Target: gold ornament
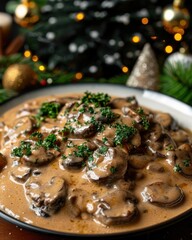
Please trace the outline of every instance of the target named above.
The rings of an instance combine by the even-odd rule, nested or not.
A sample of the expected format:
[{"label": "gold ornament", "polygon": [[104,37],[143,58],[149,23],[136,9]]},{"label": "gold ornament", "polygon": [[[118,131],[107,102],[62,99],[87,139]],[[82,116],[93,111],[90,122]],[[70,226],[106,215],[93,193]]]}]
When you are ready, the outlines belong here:
[{"label": "gold ornament", "polygon": [[144,89],[158,90],[159,86],[159,67],[154,53],[150,45],[151,44],[146,43],[144,47],[133,69],[131,74],[128,79],[126,84],[129,86],[135,87],[146,88]]},{"label": "gold ornament", "polygon": [[16,23],[23,27],[27,28],[31,27],[39,21],[40,15],[39,9],[36,3],[32,1],[28,0],[23,0],[20,2],[22,3],[18,5],[15,10],[15,19]]},{"label": "gold ornament", "polygon": [[184,0],[174,0],[173,5],[170,5],[166,7],[163,11],[162,18],[162,23],[166,31],[172,34],[179,33],[183,35],[185,30],[189,25],[190,17],[189,11],[185,8],[183,7],[184,3]]},{"label": "gold ornament", "polygon": [[3,76],[2,83],[4,88],[7,89],[13,90],[17,92],[21,92],[32,86],[36,83],[37,79],[37,75],[36,74],[29,65],[25,64],[11,64],[6,70]]}]

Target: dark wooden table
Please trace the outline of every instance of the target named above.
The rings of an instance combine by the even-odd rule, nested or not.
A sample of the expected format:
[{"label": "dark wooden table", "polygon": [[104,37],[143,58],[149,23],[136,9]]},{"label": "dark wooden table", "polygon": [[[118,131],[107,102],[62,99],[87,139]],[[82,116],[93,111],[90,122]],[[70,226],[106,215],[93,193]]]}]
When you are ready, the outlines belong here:
[{"label": "dark wooden table", "polygon": [[[148,232],[147,234],[134,237],[130,237],[118,238],[115,239],[128,240],[192,240],[192,216],[175,224],[163,229],[156,231],[152,232]],[[44,234],[29,230],[20,227],[6,221],[2,219],[0,219],[0,240],[68,240],[73,238],[57,236]],[[99,238],[97,239],[101,240],[105,239]],[[107,239],[111,239],[113,238],[109,238]],[[91,238],[86,238],[89,239]]]}]

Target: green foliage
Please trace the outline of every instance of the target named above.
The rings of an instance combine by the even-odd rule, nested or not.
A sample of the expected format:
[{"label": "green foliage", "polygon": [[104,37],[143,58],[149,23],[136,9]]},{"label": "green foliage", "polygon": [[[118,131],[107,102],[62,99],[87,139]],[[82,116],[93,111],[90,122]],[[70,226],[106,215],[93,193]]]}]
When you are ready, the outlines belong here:
[{"label": "green foliage", "polygon": [[176,63],[178,64],[166,64],[163,70],[163,72],[160,78],[160,91],[165,94],[175,98],[192,106],[192,64],[187,66],[180,62]]},{"label": "green foliage", "polygon": [[[78,81],[75,78],[75,73],[73,72],[65,72],[61,70],[55,69],[51,71],[46,69],[46,71],[39,71],[39,65],[40,65],[44,64],[40,61],[36,62],[32,62],[31,58],[24,58],[22,54],[18,53],[19,54],[15,54],[8,56],[2,56],[0,59],[0,104],[8,100],[17,95],[18,95],[18,93],[8,90],[2,89],[1,82],[4,73],[7,68],[11,65],[17,63],[27,64],[36,72],[38,77],[38,81],[36,85],[37,88],[42,87],[40,83],[42,79],[52,79],[52,84],[54,85],[58,84],[73,83]],[[100,78],[96,80],[94,78],[88,77],[82,78],[81,82],[88,83],[94,82],[101,83],[106,83],[121,84],[125,84],[128,77],[128,75],[126,74],[121,74],[108,79],[104,78]]]},{"label": "green foliage", "polygon": [[18,95],[19,94],[13,91],[4,89],[0,89],[0,104],[12,98],[13,98],[13,97]]}]

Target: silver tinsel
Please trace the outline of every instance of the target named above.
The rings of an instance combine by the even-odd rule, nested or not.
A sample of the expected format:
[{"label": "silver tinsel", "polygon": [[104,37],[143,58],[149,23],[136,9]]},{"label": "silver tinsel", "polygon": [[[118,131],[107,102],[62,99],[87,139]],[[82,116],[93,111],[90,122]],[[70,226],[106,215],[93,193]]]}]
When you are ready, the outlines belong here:
[{"label": "silver tinsel", "polygon": [[143,49],[128,79],[126,84],[129,86],[135,87],[146,88],[144,89],[158,90],[159,86],[159,67],[154,53],[149,43],[145,44]]}]

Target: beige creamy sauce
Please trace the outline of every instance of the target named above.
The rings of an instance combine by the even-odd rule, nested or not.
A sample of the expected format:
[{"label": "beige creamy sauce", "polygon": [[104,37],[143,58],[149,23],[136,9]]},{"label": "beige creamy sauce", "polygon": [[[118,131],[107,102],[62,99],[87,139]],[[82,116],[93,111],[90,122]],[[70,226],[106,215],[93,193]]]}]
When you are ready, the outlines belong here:
[{"label": "beige creamy sauce", "polygon": [[[78,233],[85,234],[90,233],[94,234],[99,233],[110,233],[137,230],[163,222],[175,217],[190,209],[192,204],[192,194],[191,179],[183,176],[179,172],[174,172],[172,163],[164,158],[160,158],[156,156],[154,161],[160,163],[164,171],[154,171],[149,168],[150,162],[146,164],[143,168],[139,169],[132,168],[135,175],[143,177],[134,177],[127,180],[127,183],[131,181],[135,186],[128,190],[136,197],[137,201],[135,204],[138,211],[135,217],[123,224],[113,224],[109,226],[103,223],[94,214],[81,211],[81,213],[77,216],[73,213],[71,204],[66,195],[65,205],[60,208],[57,212],[48,217],[38,216],[30,207],[29,199],[26,195],[25,184],[29,181],[30,177],[25,182],[19,182],[15,180],[11,174],[13,167],[14,157],[11,156],[12,149],[18,146],[21,140],[25,139],[26,134],[19,134],[14,138],[15,131],[9,136],[12,140],[5,143],[3,139],[6,129],[11,132],[14,127],[16,119],[22,115],[27,115],[32,114],[27,109],[32,109],[39,108],[42,102],[51,101],[56,101],[58,97],[53,97],[36,99],[25,103],[5,113],[0,120],[4,125],[0,126],[0,151],[6,159],[7,165],[0,171],[0,209],[4,212],[24,222],[43,228],[64,232]],[[63,167],[61,163],[61,157],[60,155],[47,164],[40,166],[31,167],[41,171],[40,178],[45,184],[54,176],[64,178],[67,184],[67,193],[73,188],[84,190],[92,196],[94,192],[98,196],[102,196],[114,189],[115,181],[107,185],[93,181],[87,176],[86,167],[75,170],[68,170]],[[172,207],[164,207],[153,204],[146,200],[143,194],[145,187],[153,182],[164,182],[172,186],[176,185],[184,192],[184,197],[181,202]],[[52,120],[48,123],[42,125],[38,131],[52,131],[53,126],[62,130],[65,121],[62,117],[60,120]],[[103,132],[96,136],[101,139]],[[119,113],[121,110],[113,110]],[[81,138],[80,142],[85,142]],[[120,208],[122,203],[118,203]]]}]

